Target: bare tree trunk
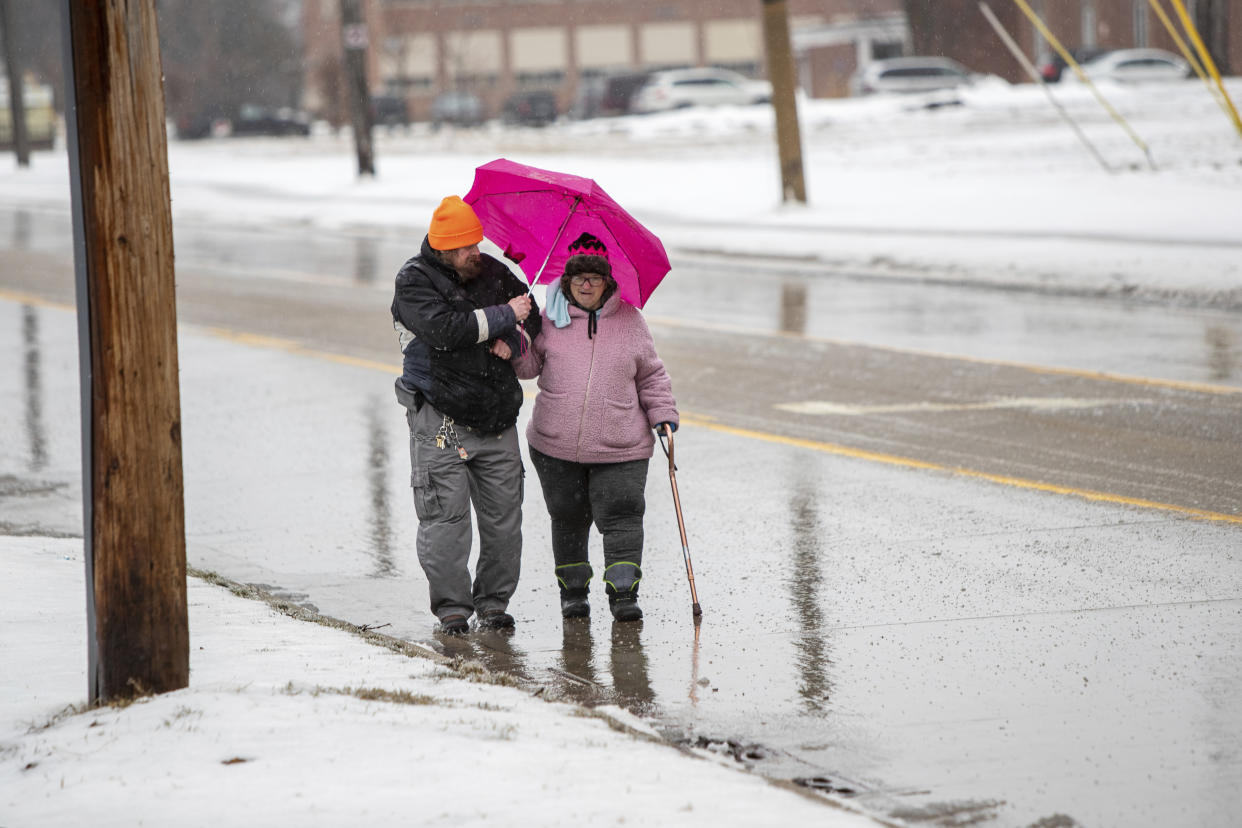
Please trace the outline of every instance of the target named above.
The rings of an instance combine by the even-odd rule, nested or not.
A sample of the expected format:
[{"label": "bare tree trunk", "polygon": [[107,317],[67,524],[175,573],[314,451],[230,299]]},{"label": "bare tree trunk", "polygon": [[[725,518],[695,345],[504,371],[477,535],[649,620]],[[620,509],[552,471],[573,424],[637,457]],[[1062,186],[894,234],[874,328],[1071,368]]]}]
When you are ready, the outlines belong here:
[{"label": "bare tree trunk", "polygon": [[24,90],[23,79],[16,52],[17,35],[14,29],[16,15],[9,7],[8,0],[0,0],[0,32],[3,36],[3,48],[5,56],[5,68],[9,86],[10,125],[13,145],[18,165],[22,167],[28,167],[30,154],[28,133],[25,115]]},{"label": "bare tree trunk", "polygon": [[77,278],[82,381],[84,525],[87,577],[90,699],[98,701],[177,689],[188,685],[189,665],[181,437],[172,231],[160,59],[154,0],[63,0],[68,105],[67,113]]},{"label": "bare tree trunk", "polygon": [[782,201],[807,204],[807,198],[801,148],[800,129],[797,111],[795,71],[789,33],[787,0],[762,0],[764,30],[769,80],[772,85],[772,103],[775,111],[778,151],[782,185]]}]

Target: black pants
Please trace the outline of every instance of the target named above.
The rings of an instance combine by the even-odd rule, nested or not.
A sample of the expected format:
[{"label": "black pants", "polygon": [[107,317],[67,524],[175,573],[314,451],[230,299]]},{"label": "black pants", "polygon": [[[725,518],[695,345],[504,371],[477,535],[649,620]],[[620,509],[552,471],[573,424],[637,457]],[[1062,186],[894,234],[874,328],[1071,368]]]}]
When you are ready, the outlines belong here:
[{"label": "black pants", "polygon": [[606,464],[580,464],[551,457],[530,448],[530,459],[539,477],[551,520],[553,552],[556,566],[587,562],[589,533],[593,522],[602,535],[605,567],[625,561],[641,565],[643,542],[643,518],[645,510],[645,486],[649,463],[648,459]]}]

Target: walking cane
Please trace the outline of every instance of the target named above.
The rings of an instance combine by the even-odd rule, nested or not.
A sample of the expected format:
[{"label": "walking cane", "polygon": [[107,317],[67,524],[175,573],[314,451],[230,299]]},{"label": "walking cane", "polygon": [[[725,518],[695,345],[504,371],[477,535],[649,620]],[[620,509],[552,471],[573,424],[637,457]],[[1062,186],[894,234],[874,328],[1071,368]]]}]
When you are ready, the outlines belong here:
[{"label": "walking cane", "polygon": [[669,473],[673,499],[680,533],[682,548],[692,600],[692,611],[696,627],[699,623],[702,615],[702,611],[697,596],[692,565],[681,507],[675,474],[676,469],[674,459],[673,433],[671,427],[665,425],[664,432],[659,434],[661,445],[669,461]]}]

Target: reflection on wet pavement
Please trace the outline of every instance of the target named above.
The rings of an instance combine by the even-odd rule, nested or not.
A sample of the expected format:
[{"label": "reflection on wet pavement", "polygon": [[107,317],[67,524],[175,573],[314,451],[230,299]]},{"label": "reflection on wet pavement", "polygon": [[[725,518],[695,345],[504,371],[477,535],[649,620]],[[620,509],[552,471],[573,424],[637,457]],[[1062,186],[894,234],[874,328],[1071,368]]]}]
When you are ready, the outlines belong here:
[{"label": "reflection on wet pavement", "polygon": [[371,549],[375,559],[374,577],[388,577],[397,573],[393,552],[394,540],[389,490],[387,485],[388,469],[387,435],[383,427],[382,407],[376,397],[372,397],[364,408],[368,434],[367,481],[370,495],[369,502],[371,509],[370,531]]},{"label": "reflection on wet pavement", "polygon": [[1206,324],[1204,331],[1204,338],[1207,349],[1207,363],[1209,367],[1209,377],[1214,381],[1227,381],[1235,378],[1237,363],[1239,359],[1239,352],[1236,332],[1222,325]]},{"label": "reflection on wet pavement", "polygon": [[655,699],[648,672],[648,661],[641,642],[642,621],[612,624],[610,656],[612,682],[620,703],[640,715],[650,712]]},{"label": "reflection on wet pavement", "polygon": [[783,282],[780,287],[781,293],[779,330],[786,333],[802,335],[806,332],[806,312],[807,290],[805,283],[791,282]]},{"label": "reflection on wet pavement", "polygon": [[28,469],[33,472],[43,469],[47,464],[47,445],[45,425],[43,419],[43,393],[41,377],[41,358],[39,348],[39,327],[38,316],[34,308],[28,305],[22,305],[22,337],[24,349],[25,408],[25,421],[29,447]]},{"label": "reflection on wet pavement", "polygon": [[379,246],[376,239],[368,236],[355,236],[354,241],[354,281],[359,284],[373,284],[381,280],[385,281],[394,274],[389,273],[381,265]]},{"label": "reflection on wet pavement", "polygon": [[16,250],[24,250],[30,247],[32,232],[32,218],[29,210],[18,210],[14,213],[11,228],[11,247]]},{"label": "reflection on wet pavement", "polygon": [[824,589],[823,569],[827,550],[823,548],[824,532],[819,520],[817,496],[801,465],[795,465],[791,488],[790,514],[793,531],[793,546],[789,571],[786,580],[800,632],[797,638],[796,662],[801,681],[798,691],[807,714],[816,715],[823,713],[830,699],[831,689],[827,669],[830,665],[828,639],[824,625],[824,612],[818,600]]}]

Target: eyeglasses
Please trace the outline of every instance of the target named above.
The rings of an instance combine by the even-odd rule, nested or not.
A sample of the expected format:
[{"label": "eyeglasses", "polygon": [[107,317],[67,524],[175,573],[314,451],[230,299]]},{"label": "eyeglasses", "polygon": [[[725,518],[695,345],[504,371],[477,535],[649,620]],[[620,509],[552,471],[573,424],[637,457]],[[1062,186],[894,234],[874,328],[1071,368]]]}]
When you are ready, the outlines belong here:
[{"label": "eyeglasses", "polygon": [[599,275],[585,276],[577,275],[570,278],[570,281],[573,286],[579,287],[587,283],[596,288],[605,282],[605,277]]}]

